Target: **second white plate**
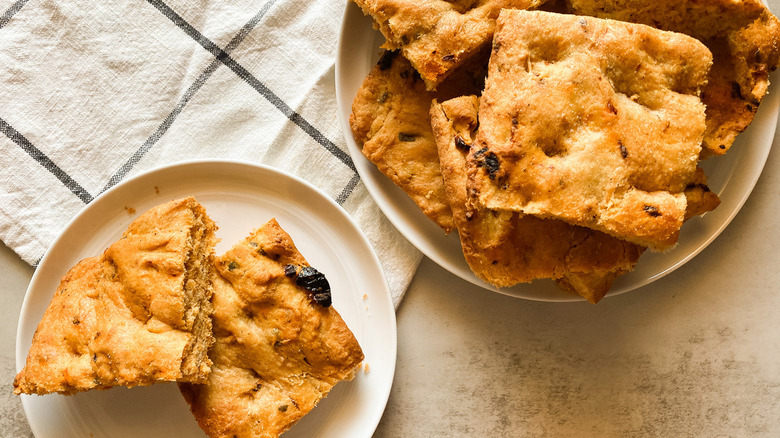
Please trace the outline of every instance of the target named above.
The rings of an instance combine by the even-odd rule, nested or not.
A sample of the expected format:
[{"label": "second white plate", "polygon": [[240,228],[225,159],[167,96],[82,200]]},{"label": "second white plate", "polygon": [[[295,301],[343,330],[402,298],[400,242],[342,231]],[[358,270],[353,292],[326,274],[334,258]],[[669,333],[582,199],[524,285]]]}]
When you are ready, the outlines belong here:
[{"label": "second white plate", "polygon": [[[365,77],[377,61],[384,37],[372,27],[371,19],[363,15],[359,7],[350,1],[345,11],[336,62],[336,91],[340,122],[351,155],[359,173],[369,192],[380,208],[397,229],[424,254],[445,269],[470,282],[491,290],[512,296],[541,301],[573,301],[582,299],[563,292],[551,281],[541,280],[508,288],[499,289],[480,280],[472,272],[464,260],[456,233],[447,236],[422,213],[406,194],[381,173],[361,154],[361,147],[355,143],[348,123],[352,102]],[[736,142],[725,156],[707,160],[702,164],[708,177],[708,186],[721,197],[721,205],[714,211],[689,221],[683,227],[678,246],[664,254],[645,252],[634,270],[616,280],[608,296],[630,291],[652,282],[670,273],[690,260],[712,242],[734,218],[750,194],[764,166],[772,144],[780,106],[780,93],[770,90],[750,127],[738,137]]]}]

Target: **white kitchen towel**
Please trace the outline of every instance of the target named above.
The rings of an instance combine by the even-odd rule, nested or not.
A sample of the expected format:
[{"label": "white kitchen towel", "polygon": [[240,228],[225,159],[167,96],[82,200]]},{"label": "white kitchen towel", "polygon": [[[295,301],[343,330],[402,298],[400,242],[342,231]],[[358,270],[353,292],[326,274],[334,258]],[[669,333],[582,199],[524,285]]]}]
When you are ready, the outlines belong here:
[{"label": "white kitchen towel", "polygon": [[339,32],[346,0],[145,0],[0,0],[0,203],[0,239],[33,266],[64,227],[93,198],[131,175],[185,159],[232,159],[267,164],[299,176],[323,190],[353,216],[371,242],[385,270],[394,303],[397,307],[422,256],[385,219],[363,186],[348,153],[337,117],[334,68]]}]

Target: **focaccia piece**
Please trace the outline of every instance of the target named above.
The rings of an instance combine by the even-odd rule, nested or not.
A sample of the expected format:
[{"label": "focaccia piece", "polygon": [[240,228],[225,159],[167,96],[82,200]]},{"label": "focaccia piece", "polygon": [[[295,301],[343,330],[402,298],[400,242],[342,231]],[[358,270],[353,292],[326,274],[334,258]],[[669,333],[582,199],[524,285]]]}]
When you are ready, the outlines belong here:
[{"label": "focaccia piece", "polygon": [[59,393],[66,394],[92,389],[105,389],[115,386],[149,385],[158,381],[203,382],[212,368],[207,353],[213,341],[211,322],[211,298],[214,273],[212,260],[216,226],[196,200],[192,197],[173,201],[151,209],[132,222],[119,241],[113,244],[100,256],[82,260],[64,276],[34,335],[24,368],[14,379],[14,392],[33,394]]},{"label": "focaccia piece", "polygon": [[703,142],[704,156],[725,154],[729,150],[737,135],[746,129],[753,120],[761,102],[768,91],[769,83],[769,74],[780,66],[780,20],[766,10],[761,16],[748,26],[728,33],[726,36],[705,41],[714,54],[714,62],[709,81],[702,94],[703,101],[707,107],[707,128]]},{"label": "focaccia piece", "polygon": [[630,23],[536,11],[505,10],[499,15],[486,84],[479,110],[480,130],[470,156],[470,186],[477,192],[479,202],[488,209],[515,211],[592,228],[655,250],[665,250],[676,244],[687,207],[683,191],[695,173],[704,131],[704,107],[699,97],[712,61],[711,52],[697,40],[687,36]]},{"label": "focaccia piece", "polygon": [[736,80],[740,86],[740,92],[746,100],[754,105],[758,105],[767,92],[769,84],[768,76],[770,72],[774,71],[780,63],[780,20],[765,8],[762,15],[749,25],[728,34],[728,44],[734,60]]},{"label": "focaccia piece", "polygon": [[366,15],[370,15],[374,21],[374,26],[380,30],[386,39],[382,47],[389,50],[401,50],[404,55],[421,75],[428,89],[433,90],[454,70],[488,43],[492,37],[495,26],[495,19],[502,8],[512,8],[525,9],[538,7],[545,0],[354,0]]},{"label": "focaccia piece", "polygon": [[777,68],[780,61],[780,21],[758,0],[672,0],[649,2],[642,0],[615,0],[605,1],[583,0],[566,0],[568,12],[650,25],[660,29],[681,32],[703,41],[713,54],[713,65],[706,85],[702,92],[702,99],[706,106],[706,130],[703,142],[703,157],[726,154],[737,135],[746,129],[754,118],[757,108],[767,91],[769,73]]},{"label": "focaccia piece", "polygon": [[366,78],[353,101],[350,124],[356,143],[361,146],[363,154],[385,175],[395,184],[407,193],[424,214],[442,228],[447,233],[454,229],[451,211],[446,201],[440,174],[438,155],[430,126],[429,111],[431,101],[434,97],[445,98],[481,92],[486,74],[489,50],[484,50],[441,84],[436,92],[427,91],[419,76],[408,61],[397,52],[385,52],[378,63]]},{"label": "focaccia piece", "polygon": [[211,437],[276,437],[311,410],[340,380],[351,379],[364,357],[358,342],[338,313],[330,304],[330,289],[324,276],[310,266],[296,248],[290,236],[273,219],[215,260],[219,275],[216,280],[214,298],[214,330],[216,342],[209,354],[213,362],[213,370],[205,384],[181,384],[180,388],[201,428]]},{"label": "focaccia piece", "polygon": [[576,14],[649,25],[660,29],[693,35],[700,40],[723,35],[727,32],[741,28],[757,19],[765,9],[760,0],[657,0],[653,1],[641,0],[566,0],[572,13]]},{"label": "focaccia piece", "polygon": [[577,293],[595,304],[608,292],[614,279],[633,268],[645,248],[614,238],[604,233],[568,224],[559,220],[538,218],[509,211],[501,211],[469,206],[467,183],[466,157],[477,131],[478,100],[476,96],[464,96],[440,103],[434,101],[431,108],[431,120],[439,151],[443,178],[459,234],[465,259],[476,276],[497,287],[506,287],[542,278],[554,278],[565,290]]},{"label": "focaccia piece", "polygon": [[704,170],[698,166],[693,179],[688,185],[684,191],[687,207],[685,217],[686,221],[696,216],[702,215],[717,208],[721,201],[717,194],[710,190]]}]

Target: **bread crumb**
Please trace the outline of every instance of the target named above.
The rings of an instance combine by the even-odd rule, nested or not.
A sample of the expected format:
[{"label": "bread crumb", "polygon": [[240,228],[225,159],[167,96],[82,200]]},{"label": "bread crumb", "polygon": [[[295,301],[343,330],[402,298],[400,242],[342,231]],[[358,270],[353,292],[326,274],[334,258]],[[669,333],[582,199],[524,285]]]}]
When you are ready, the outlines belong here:
[{"label": "bread crumb", "polygon": [[136,213],[136,211],[135,209],[131,207],[125,206],[124,208],[128,213],[132,215]]},{"label": "bread crumb", "polygon": [[364,373],[367,374],[370,372],[369,364],[368,363],[364,363]]}]

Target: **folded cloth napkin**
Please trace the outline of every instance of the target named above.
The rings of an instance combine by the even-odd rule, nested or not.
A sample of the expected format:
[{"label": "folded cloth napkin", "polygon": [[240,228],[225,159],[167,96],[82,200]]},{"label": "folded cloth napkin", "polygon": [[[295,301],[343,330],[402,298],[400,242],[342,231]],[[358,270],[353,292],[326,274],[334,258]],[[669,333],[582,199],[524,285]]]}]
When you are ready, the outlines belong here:
[{"label": "folded cloth napkin", "polygon": [[422,256],[387,221],[366,191],[349,156],[337,116],[334,69],[339,29],[346,1],[274,0],[245,1],[125,0],[0,0],[0,170],[0,240],[34,266],[71,218],[96,196],[130,176],[186,158],[236,159],[266,164],[287,171],[313,183],[339,203],[358,223],[374,247],[386,273],[394,303],[397,307]]}]

